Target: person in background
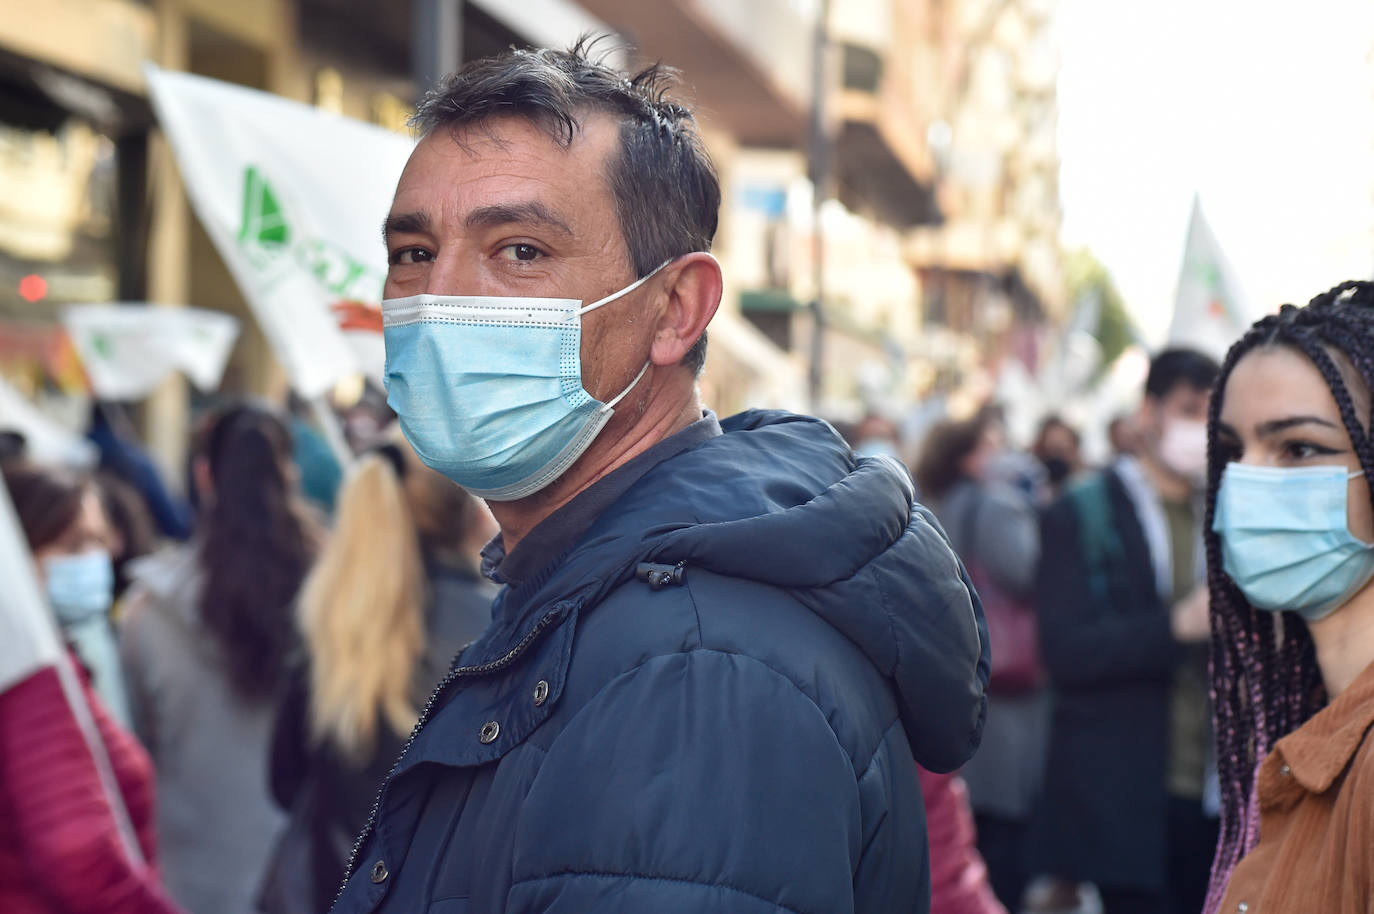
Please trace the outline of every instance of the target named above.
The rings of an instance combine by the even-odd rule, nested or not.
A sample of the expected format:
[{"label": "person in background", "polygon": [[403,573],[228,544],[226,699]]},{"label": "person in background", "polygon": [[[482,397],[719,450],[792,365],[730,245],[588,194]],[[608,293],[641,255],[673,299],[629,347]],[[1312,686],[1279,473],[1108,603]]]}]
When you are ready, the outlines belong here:
[{"label": "person in background", "polygon": [[5,472],[29,539],[49,546],[39,558],[49,604],[64,636],[89,676],[106,709],[124,728],[131,725],[131,710],[111,616],[116,582],[111,550],[119,536],[111,525],[99,485],[91,478],[62,471],[20,464],[7,466]]},{"label": "person in background", "polygon": [[970,810],[966,786],[959,776],[953,773],[935,774],[917,766],[930,840],[931,914],[1007,914],[1007,908],[999,902],[990,885],[986,865],[975,845],[975,826]]},{"label": "person in background", "polygon": [[[941,422],[930,431],[914,471],[924,502],[934,510],[978,588],[993,629],[998,605],[1024,604],[1033,591],[1039,548],[1039,521],[1033,495],[1020,483],[1009,481],[999,474],[1006,440],[999,412],[985,408],[967,420]],[[1042,781],[1046,743],[1047,703],[1037,670],[1028,676],[1002,677],[999,658],[1011,653],[994,642],[989,708],[980,751],[961,768],[975,816],[978,844],[998,899],[1009,909],[1018,910],[1027,882],[1026,827]],[[1034,639],[1034,617],[1028,619],[1024,636]]]},{"label": "person in background", "polygon": [[242,403],[213,414],[202,427],[193,450],[193,471],[202,507],[200,525],[192,542],[146,558],[135,566],[120,633],[136,729],[155,762],[161,803],[158,819],[168,885],[175,898],[196,914],[240,914],[252,910],[253,895],[271,840],[283,821],[268,791],[267,758],[276,695],[296,640],[290,609],[321,541],[320,529],[297,495],[289,434],[279,414],[262,406]]},{"label": "person in background", "polygon": [[122,405],[107,401],[95,403],[86,437],[99,448],[101,469],[122,479],[132,487],[144,501],[161,534],[171,539],[184,540],[190,536],[194,525],[194,513],[191,505],[168,489],[155,463],[141,443]]},{"label": "person in background", "polygon": [[1128,414],[1124,414],[1113,417],[1108,426],[1108,438],[1114,457],[1131,456],[1136,456],[1140,454],[1142,446],[1135,416]]},{"label": "person in background", "polygon": [[365,825],[372,800],[423,706],[461,648],[477,638],[489,624],[496,588],[479,577],[477,555],[495,529],[489,513],[480,502],[419,461],[407,444],[387,444],[360,458],[340,492],[336,527],[303,588],[297,615],[305,649],[303,662],[293,672],[276,718],[271,753],[271,785],[276,802],[294,818],[284,840],[307,843],[303,856],[311,862],[306,899],[291,894],[303,876],[279,870],[298,854],[274,853],[259,902],[264,911],[328,910],[342,878],[352,840]]},{"label": "person in background", "polygon": [[1051,498],[1058,497],[1063,491],[1067,482],[1082,470],[1081,438],[1078,432],[1061,417],[1052,413],[1042,420],[1031,450],[1032,454],[1044,465],[1047,475],[1048,493]]},{"label": "person in background", "polygon": [[[134,737],[113,720],[80,668],[81,692],[95,726],[94,734],[114,776],[118,798],[110,797],[55,667],[48,666],[0,690],[0,910],[10,914],[176,914],[177,909],[162,886],[156,864],[153,771],[149,759]],[[4,477],[43,585],[55,605],[82,591],[84,603],[109,602],[113,575],[82,573],[80,564],[104,550],[110,530],[92,482],[51,469],[7,462]],[[129,826],[137,848],[126,847]]]},{"label": "person in background", "polygon": [[0,431],[0,465],[22,460],[26,457],[28,448],[25,436],[17,431],[6,429]]},{"label": "person in background", "polygon": [[902,461],[902,448],[900,432],[896,423],[884,416],[874,413],[868,413],[858,424],[853,431],[852,441],[855,452],[862,456],[890,456]]},{"label": "person in background", "polygon": [[99,471],[95,477],[105,511],[110,522],[112,534],[110,550],[114,571],[114,598],[117,605],[130,584],[129,567],[134,561],[154,552],[158,544],[156,528],[145,502],[139,494],[120,477],[107,471]]},{"label": "person in background", "polygon": [[1206,888],[1208,849],[1214,844],[1216,824],[1203,807],[1210,741],[1206,677],[1207,599],[1201,543],[1201,495],[1206,469],[1206,410],[1217,366],[1210,357],[1187,349],[1170,349],[1153,358],[1136,424],[1143,442],[1140,457],[1120,457],[1111,468],[1084,478],[1048,509],[1043,520],[1037,594],[1042,650],[1054,695],[1046,784],[1032,844],[1040,871],[1097,884],[1106,914],[1199,911]]},{"label": "person in background", "polygon": [[1350,281],[1317,296],[1303,309],[1290,305],[1256,323],[1231,350],[1222,369],[1210,417],[1207,556],[1212,615],[1211,653],[1223,822],[1206,912],[1320,911],[1326,914],[1367,914],[1374,909],[1374,711],[1374,505],[1369,475],[1374,474],[1371,402],[1374,385],[1374,283]]},{"label": "person in background", "polygon": [[309,402],[292,392],[288,398],[288,420],[293,442],[293,460],[300,474],[300,489],[303,496],[323,511],[332,515],[335,507],[337,493],[343,478],[343,468],[325,436],[315,426],[316,418]]}]

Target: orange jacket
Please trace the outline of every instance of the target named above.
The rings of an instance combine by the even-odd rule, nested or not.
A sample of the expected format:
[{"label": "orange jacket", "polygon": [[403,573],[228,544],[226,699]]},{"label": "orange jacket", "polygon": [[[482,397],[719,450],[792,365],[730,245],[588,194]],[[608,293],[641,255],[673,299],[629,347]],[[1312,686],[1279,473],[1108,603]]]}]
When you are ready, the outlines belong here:
[{"label": "orange jacket", "polygon": [[1280,740],[1261,766],[1257,784],[1260,809],[1260,843],[1242,860],[1233,873],[1220,911],[1271,914],[1306,911],[1328,914],[1367,914],[1374,911],[1374,744],[1366,737],[1374,720],[1374,667],[1371,663],[1348,688],[1297,730]]}]

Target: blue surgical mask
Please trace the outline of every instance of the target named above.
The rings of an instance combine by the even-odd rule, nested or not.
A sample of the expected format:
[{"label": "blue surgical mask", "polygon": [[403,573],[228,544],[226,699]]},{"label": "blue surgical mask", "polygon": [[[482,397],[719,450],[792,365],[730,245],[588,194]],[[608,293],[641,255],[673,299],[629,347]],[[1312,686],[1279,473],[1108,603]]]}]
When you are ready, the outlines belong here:
[{"label": "blue surgical mask", "polygon": [[114,575],[110,554],[103,550],[92,550],[78,554],[51,557],[43,560],[43,570],[49,602],[60,623],[65,627],[93,618],[103,618],[113,603]]},{"label": "blue surgical mask", "polygon": [[574,299],[420,295],[382,302],[386,356],[385,378],[389,406],[397,413],[403,432],[422,461],[474,495],[493,501],[512,501],[531,495],[555,481],[583,454],[611,418],[614,406],[638,383],[649,367],[648,361],[627,388],[604,404],[588,394],[581,383],[581,316],[631,293],[660,270],[666,263],[629,286],[587,306]]},{"label": "blue surgical mask", "polygon": [[1223,567],[1253,607],[1271,611],[1293,610],[1309,621],[1320,620],[1341,606],[1374,577],[1374,545],[1362,542],[1349,532],[1347,517],[1348,481],[1364,474],[1338,466],[1291,468],[1256,467],[1232,463],[1225,468],[1216,501],[1213,529],[1220,537]]}]

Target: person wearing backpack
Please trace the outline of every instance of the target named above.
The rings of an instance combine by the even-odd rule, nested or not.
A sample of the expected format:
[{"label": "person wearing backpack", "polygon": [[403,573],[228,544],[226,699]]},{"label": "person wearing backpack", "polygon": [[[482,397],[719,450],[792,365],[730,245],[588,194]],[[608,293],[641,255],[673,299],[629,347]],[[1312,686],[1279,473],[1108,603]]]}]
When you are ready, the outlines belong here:
[{"label": "person wearing backpack", "polygon": [[1138,456],[1123,456],[1106,469],[1075,484],[1044,513],[1036,594],[1043,661],[1050,679],[1053,706],[1045,785],[1034,830],[1034,869],[1099,886],[1105,914],[1191,914],[1202,907],[1216,834],[1215,801],[1206,788],[1211,771],[1206,646],[1209,630],[1200,498],[1206,469],[1206,415],[1217,364],[1207,355],[1187,349],[1168,349],[1152,360],[1137,421],[1143,445]]}]

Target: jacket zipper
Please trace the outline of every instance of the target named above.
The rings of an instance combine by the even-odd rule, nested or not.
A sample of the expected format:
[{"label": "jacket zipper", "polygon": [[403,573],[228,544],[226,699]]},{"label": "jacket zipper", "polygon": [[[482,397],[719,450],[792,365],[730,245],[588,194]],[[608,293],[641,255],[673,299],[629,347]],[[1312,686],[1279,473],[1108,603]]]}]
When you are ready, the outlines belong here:
[{"label": "jacket zipper", "polygon": [[561,612],[554,610],[544,615],[534,627],[505,655],[495,660],[481,665],[453,668],[436,687],[427,702],[396,760],[390,768],[379,789],[363,830],[355,841],[351,850],[343,879],[331,907],[341,898],[355,870],[359,853],[375,827],[378,812],[391,778],[420,732],[427,722],[439,700],[452,683],[462,678],[486,675],[504,670],[520,658]]}]

